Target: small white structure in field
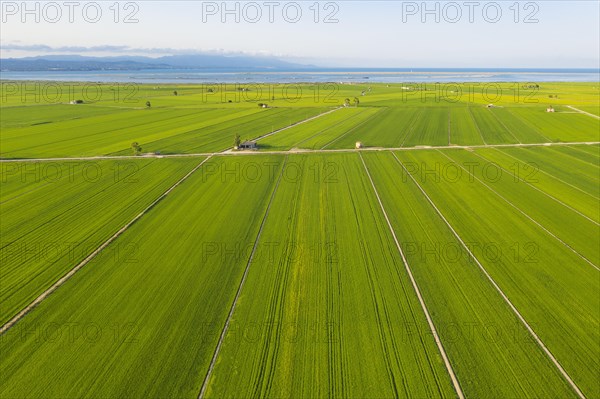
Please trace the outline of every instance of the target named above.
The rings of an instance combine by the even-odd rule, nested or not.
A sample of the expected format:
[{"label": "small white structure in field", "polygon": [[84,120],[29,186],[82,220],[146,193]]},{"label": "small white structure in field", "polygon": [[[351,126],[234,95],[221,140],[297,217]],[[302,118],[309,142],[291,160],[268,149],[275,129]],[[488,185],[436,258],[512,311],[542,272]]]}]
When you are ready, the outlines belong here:
[{"label": "small white structure in field", "polygon": [[362,142],[358,141],[357,143],[356,141],[355,147],[356,149],[360,149],[364,147]]},{"label": "small white structure in field", "polygon": [[487,108],[494,108],[495,106],[495,105],[491,103],[487,105]]},{"label": "small white structure in field", "polygon": [[546,111],[546,112],[550,113],[554,113],[555,111],[553,107],[551,106],[549,106]]}]

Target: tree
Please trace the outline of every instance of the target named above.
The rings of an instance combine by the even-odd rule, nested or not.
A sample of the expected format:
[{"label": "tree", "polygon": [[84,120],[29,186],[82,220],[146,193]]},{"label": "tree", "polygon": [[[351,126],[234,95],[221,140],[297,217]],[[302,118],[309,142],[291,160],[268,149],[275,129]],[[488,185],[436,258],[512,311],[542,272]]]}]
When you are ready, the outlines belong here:
[{"label": "tree", "polygon": [[138,155],[141,153],[142,149],[138,142],[133,142],[131,145],[132,150],[134,155]]},{"label": "tree", "polygon": [[175,89],[175,91],[173,91],[173,95],[176,96],[178,95],[178,93]]},{"label": "tree", "polygon": [[239,134],[236,134],[234,140],[234,145],[236,148],[240,148],[239,147],[241,143],[241,138]]},{"label": "tree", "polygon": [[350,105],[350,99],[348,98],[347,97],[344,101],[344,106],[347,107]]},{"label": "tree", "polygon": [[358,98],[359,97],[354,97],[353,102],[355,107],[359,107],[358,106],[360,102]]},{"label": "tree", "polygon": [[151,105],[150,101],[147,101],[146,103],[146,107],[149,108],[151,107]]}]

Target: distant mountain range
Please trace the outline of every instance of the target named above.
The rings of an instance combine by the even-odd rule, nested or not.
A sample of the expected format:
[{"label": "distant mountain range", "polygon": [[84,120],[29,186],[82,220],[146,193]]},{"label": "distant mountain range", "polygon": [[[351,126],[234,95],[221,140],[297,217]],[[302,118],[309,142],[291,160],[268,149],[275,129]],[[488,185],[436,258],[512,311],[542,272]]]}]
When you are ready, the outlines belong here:
[{"label": "distant mountain range", "polygon": [[274,57],[248,56],[239,55],[235,56],[217,55],[177,55],[155,58],[140,56],[125,56],[97,57],[73,55],[50,55],[32,57],[0,59],[0,70],[5,71],[91,71],[114,70],[177,69],[212,69],[216,68],[223,69],[244,70],[301,69],[309,69],[314,66],[291,63],[280,60]]}]

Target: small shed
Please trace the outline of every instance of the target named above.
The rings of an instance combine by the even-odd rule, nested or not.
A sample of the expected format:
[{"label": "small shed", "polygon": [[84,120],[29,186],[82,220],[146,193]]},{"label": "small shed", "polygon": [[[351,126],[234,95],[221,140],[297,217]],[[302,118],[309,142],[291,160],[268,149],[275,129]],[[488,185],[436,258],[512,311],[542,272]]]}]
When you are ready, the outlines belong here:
[{"label": "small shed", "polygon": [[356,141],[355,147],[356,149],[360,149],[364,147],[362,142],[358,141],[357,143]]},{"label": "small shed", "polygon": [[258,148],[257,145],[256,141],[245,141],[241,143],[240,144],[238,147],[239,150],[255,150]]}]

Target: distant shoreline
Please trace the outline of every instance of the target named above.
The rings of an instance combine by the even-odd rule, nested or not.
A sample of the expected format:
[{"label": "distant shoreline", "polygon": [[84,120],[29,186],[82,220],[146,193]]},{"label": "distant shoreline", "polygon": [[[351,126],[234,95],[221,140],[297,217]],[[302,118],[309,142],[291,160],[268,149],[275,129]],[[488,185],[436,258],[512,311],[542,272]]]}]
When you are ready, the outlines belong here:
[{"label": "distant shoreline", "polygon": [[46,81],[154,84],[216,84],[227,83],[236,84],[336,83],[348,84],[371,83],[391,84],[396,83],[419,83],[438,82],[442,83],[471,82],[596,82],[600,82],[600,70],[592,69],[499,69],[495,70],[487,69],[402,69],[328,69],[323,68],[312,70],[299,70],[271,71],[257,70],[247,71],[223,69],[219,70],[201,69],[135,70],[73,71],[0,71],[0,81]]}]

